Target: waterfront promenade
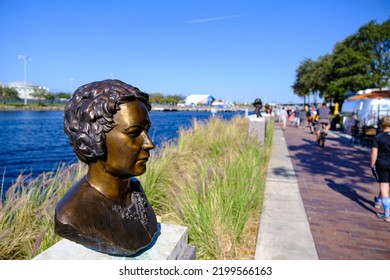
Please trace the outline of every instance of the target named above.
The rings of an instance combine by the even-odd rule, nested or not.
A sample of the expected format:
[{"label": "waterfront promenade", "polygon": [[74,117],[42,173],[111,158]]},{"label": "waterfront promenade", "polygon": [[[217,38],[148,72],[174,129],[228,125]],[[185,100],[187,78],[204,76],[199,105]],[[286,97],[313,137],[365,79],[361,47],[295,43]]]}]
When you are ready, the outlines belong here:
[{"label": "waterfront promenade", "polygon": [[[267,177],[265,201],[260,226],[258,245],[255,258],[260,259],[310,259],[331,260],[371,260],[390,259],[390,224],[380,220],[376,217],[373,199],[378,194],[379,188],[371,173],[370,166],[370,149],[363,148],[358,145],[350,146],[347,136],[337,132],[330,132],[327,138],[325,148],[317,147],[314,143],[315,136],[306,129],[287,127],[284,132],[279,128],[279,124],[275,122],[275,129],[273,154],[280,154],[276,160],[271,158],[270,166]],[[284,203],[287,195],[293,203]],[[267,221],[271,226],[267,227]],[[276,230],[280,231],[277,236]],[[272,176],[272,180],[267,179]]]}]

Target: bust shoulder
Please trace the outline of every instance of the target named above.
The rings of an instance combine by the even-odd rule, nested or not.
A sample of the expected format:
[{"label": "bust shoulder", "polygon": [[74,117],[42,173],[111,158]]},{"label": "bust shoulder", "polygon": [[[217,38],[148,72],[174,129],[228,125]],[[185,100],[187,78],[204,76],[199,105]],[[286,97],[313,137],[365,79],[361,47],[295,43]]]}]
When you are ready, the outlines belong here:
[{"label": "bust shoulder", "polygon": [[131,255],[145,247],[154,239],[158,230],[156,217],[152,208],[148,201],[140,183],[137,179],[133,178],[129,181],[129,189],[132,200],[129,206],[121,206],[116,204],[107,198],[93,187],[83,178],[68,191],[58,204],[55,213],[55,233],[58,235],[86,246],[92,249],[112,254]]},{"label": "bust shoulder", "polygon": [[104,196],[91,186],[89,184],[85,179],[85,176],[82,179],[69,189],[59,202],[55,210],[55,218],[63,224],[67,224],[77,222],[80,218],[84,216],[85,212],[95,208],[94,205],[99,201],[104,200]]}]

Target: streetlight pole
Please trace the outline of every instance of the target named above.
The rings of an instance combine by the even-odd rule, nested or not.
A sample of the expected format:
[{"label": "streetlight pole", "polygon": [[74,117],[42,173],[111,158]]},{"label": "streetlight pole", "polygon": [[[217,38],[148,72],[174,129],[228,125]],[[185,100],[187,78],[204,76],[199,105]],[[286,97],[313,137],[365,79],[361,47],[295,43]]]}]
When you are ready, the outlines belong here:
[{"label": "streetlight pole", "polygon": [[70,78],[69,80],[70,84],[70,93],[72,96],[73,92],[73,84],[74,78]]},{"label": "streetlight pole", "polygon": [[27,61],[31,61],[31,58],[26,55],[19,55],[18,59],[20,59],[24,60],[24,105],[27,105]]}]

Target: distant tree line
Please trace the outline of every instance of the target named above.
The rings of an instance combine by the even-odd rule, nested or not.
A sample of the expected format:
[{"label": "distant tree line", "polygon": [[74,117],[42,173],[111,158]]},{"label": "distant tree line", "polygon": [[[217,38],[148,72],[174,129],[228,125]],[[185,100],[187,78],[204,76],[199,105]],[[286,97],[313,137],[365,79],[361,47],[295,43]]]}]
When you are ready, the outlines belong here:
[{"label": "distant tree line", "polygon": [[[54,100],[66,99],[66,100],[70,98],[72,94],[62,92],[56,93],[52,93],[47,90],[48,89],[42,88],[34,88],[33,92],[29,95],[39,100],[38,104],[40,105],[44,105],[48,103],[52,104],[56,101]],[[6,103],[13,102],[21,100],[16,89],[8,87],[3,87],[1,92],[0,95],[0,100],[2,100],[4,104]]]},{"label": "distant tree line", "polygon": [[13,88],[4,87],[3,86],[1,95],[0,97],[5,105],[6,102],[17,100],[21,99],[19,98],[17,90]]},{"label": "distant tree line", "polygon": [[306,97],[317,95],[327,101],[332,101],[341,105],[346,98],[348,91],[356,92],[363,89],[370,88],[380,88],[389,86],[390,80],[390,19],[381,24],[371,21],[367,24],[360,27],[356,33],[349,36],[341,42],[337,42],[332,53],[321,56],[316,60],[305,58],[296,70],[296,79],[292,87],[296,95],[304,98],[306,104]]},{"label": "distant tree line", "polygon": [[37,104],[43,105],[46,103],[53,104],[55,100],[62,99],[66,99],[66,100],[70,99],[71,95],[72,94],[62,92],[58,93],[52,93],[47,90],[48,89],[42,88],[35,88],[33,93],[29,94],[33,97],[39,100],[39,103]]},{"label": "distant tree line", "polygon": [[178,103],[185,102],[183,101],[187,98],[185,96],[181,95],[166,95],[166,96],[160,93],[150,93],[149,95],[149,99],[150,103],[164,104],[177,105]]},{"label": "distant tree line", "polygon": [[[30,96],[38,100],[38,105],[54,104],[59,100],[67,100],[71,98],[71,94],[63,92],[55,93],[50,92],[44,88],[35,88],[31,94],[30,92]],[[185,102],[186,96],[177,94],[175,95],[166,95],[159,93],[149,93],[149,99],[150,103],[155,104],[160,104],[176,106],[177,104]],[[8,87],[3,87],[3,93],[0,92],[0,102],[4,103],[10,103],[19,101],[23,100],[18,96],[18,92],[16,89]],[[246,104],[237,104],[243,106]]]},{"label": "distant tree line", "polygon": [[[56,100],[65,99],[70,99],[72,94],[61,92],[57,93],[53,93],[44,88],[34,88],[34,89],[30,96],[38,100],[38,105],[53,104]],[[149,99],[150,103],[164,104],[175,105],[185,101],[186,97],[182,95],[164,95],[160,93],[149,93]],[[18,101],[22,99],[18,96],[18,92],[16,89],[8,87],[3,87],[0,93],[0,99],[4,103],[8,103]]]}]

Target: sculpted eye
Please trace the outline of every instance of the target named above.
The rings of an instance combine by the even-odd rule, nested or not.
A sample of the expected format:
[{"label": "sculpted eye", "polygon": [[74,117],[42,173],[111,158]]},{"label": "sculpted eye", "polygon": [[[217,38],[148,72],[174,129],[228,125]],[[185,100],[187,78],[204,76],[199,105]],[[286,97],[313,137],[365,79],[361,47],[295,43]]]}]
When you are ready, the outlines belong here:
[{"label": "sculpted eye", "polygon": [[135,130],[133,131],[132,131],[126,134],[129,135],[127,136],[134,138],[139,136],[142,132],[142,130]]},{"label": "sculpted eye", "polygon": [[126,129],[125,134],[126,134],[130,137],[134,138],[140,136],[144,130],[145,131],[148,132],[150,128],[150,125],[142,126],[144,125],[134,125],[136,126],[132,126],[130,129]]}]

